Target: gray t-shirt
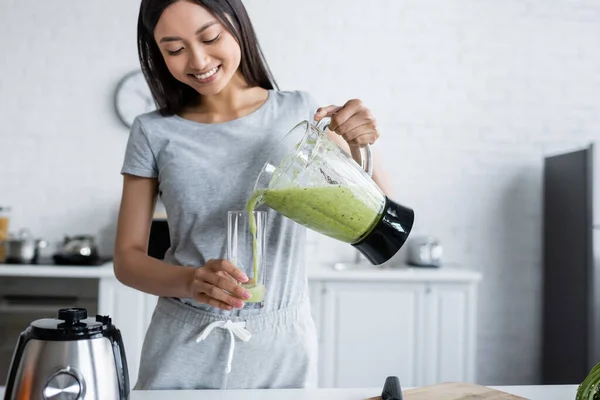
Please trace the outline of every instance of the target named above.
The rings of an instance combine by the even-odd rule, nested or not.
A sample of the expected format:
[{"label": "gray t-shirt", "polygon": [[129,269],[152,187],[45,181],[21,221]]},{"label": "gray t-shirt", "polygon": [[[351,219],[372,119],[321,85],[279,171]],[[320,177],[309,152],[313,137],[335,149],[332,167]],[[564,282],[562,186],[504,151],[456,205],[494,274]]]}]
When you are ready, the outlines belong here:
[{"label": "gray t-shirt", "polygon": [[[157,111],[139,116],[135,119],[127,145],[122,172],[143,177],[158,177],[159,195],[167,213],[172,247],[165,254],[166,263],[200,268],[208,259],[226,259],[227,227],[227,212],[233,210],[244,210],[258,176],[269,155],[269,149],[273,147],[301,120],[312,121],[318,105],[310,95],[301,91],[270,91],[267,101],[257,110],[247,116],[225,123],[199,123],[176,116],[163,117]],[[264,311],[274,310],[294,304],[307,297],[307,281],[305,267],[305,250],[306,232],[304,228],[271,209],[259,208],[268,211],[265,284],[267,288]],[[235,310],[230,312],[199,303],[192,299],[180,299],[199,308],[221,314],[251,314],[256,312]]]}]

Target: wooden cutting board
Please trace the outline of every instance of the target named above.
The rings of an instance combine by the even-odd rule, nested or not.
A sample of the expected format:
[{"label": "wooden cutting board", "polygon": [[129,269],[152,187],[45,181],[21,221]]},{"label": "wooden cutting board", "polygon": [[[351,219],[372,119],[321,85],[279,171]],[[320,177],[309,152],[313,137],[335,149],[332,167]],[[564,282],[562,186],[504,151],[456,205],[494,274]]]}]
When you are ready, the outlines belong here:
[{"label": "wooden cutting board", "polygon": [[[403,391],[403,400],[527,400],[524,398],[483,386],[464,383],[458,383],[451,382],[440,384],[427,386]],[[383,399],[379,396],[367,400],[380,400]]]}]

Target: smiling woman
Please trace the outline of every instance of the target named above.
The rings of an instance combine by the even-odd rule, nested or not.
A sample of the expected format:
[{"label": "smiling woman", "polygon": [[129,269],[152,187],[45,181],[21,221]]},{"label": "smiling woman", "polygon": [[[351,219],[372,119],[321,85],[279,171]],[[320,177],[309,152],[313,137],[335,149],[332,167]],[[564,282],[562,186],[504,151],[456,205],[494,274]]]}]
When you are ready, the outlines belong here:
[{"label": "smiling woman", "polygon": [[[300,121],[331,117],[329,135],[349,152],[349,147],[375,142],[379,135],[373,116],[360,100],[350,100],[343,106],[320,107],[308,93],[301,91],[279,91],[265,61],[253,28],[241,0],[142,0],[138,22],[138,50],[142,71],[159,109],[136,117],[130,131],[122,168],[123,184],[114,255],[115,275],[124,284],[159,297],[143,346],[136,389],[295,388],[316,386],[317,338],[308,298],[305,258],[306,229],[272,210],[268,210],[263,269],[267,288],[262,309],[244,309],[244,304],[253,295],[241,285],[249,278],[226,258],[227,212],[244,208],[253,191],[254,183],[266,160],[265,149],[276,146],[287,132]],[[153,211],[158,196],[162,202],[168,216],[170,246],[162,261],[148,256],[148,241]],[[381,172],[375,162],[373,178],[382,187]]]},{"label": "smiling woman", "polygon": [[[145,9],[145,13],[140,13],[138,24],[138,46],[142,68],[148,78],[151,91],[157,99],[159,108],[163,115],[176,114],[182,112],[186,106],[199,103],[200,95],[210,95],[220,92],[239,69],[241,77],[236,78],[250,87],[256,86],[269,90],[278,87],[266,63],[252,25],[246,11],[241,2],[213,1],[200,2],[171,0],[161,2]],[[175,7],[168,7],[174,3],[180,3]],[[197,7],[206,3],[207,7]]]}]

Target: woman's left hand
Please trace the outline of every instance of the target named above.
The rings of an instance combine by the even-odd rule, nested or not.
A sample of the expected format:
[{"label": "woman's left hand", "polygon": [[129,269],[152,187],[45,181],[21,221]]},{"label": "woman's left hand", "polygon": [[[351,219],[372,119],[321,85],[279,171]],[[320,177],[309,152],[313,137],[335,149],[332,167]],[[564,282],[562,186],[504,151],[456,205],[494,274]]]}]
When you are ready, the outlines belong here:
[{"label": "woman's left hand", "polygon": [[380,134],[377,128],[376,121],[371,112],[360,99],[348,100],[343,107],[333,105],[319,108],[314,117],[317,122],[321,120],[325,117],[331,117],[331,122],[328,129],[343,137],[350,147],[361,147],[367,144],[372,144],[379,138]]}]

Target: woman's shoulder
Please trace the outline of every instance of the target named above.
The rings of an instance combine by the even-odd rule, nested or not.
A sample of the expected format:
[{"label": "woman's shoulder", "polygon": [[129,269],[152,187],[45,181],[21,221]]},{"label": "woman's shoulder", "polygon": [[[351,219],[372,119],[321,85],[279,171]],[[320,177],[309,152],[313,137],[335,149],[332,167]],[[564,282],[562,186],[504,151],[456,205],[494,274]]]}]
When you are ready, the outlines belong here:
[{"label": "woman's shoulder", "polygon": [[136,122],[144,127],[163,124],[168,122],[172,120],[175,116],[161,114],[159,110],[155,110],[153,111],[138,115],[135,119],[134,123]]},{"label": "woman's shoulder", "polygon": [[131,127],[131,132],[139,133],[146,137],[149,141],[157,137],[161,137],[164,132],[169,131],[172,127],[172,125],[177,117],[170,115],[162,115],[159,110],[152,111],[136,116]]},{"label": "woman's shoulder", "polygon": [[308,91],[304,90],[281,90],[279,91],[273,91],[278,103],[285,107],[290,107],[295,109],[302,108],[314,109],[319,107],[319,106],[316,100]]}]

